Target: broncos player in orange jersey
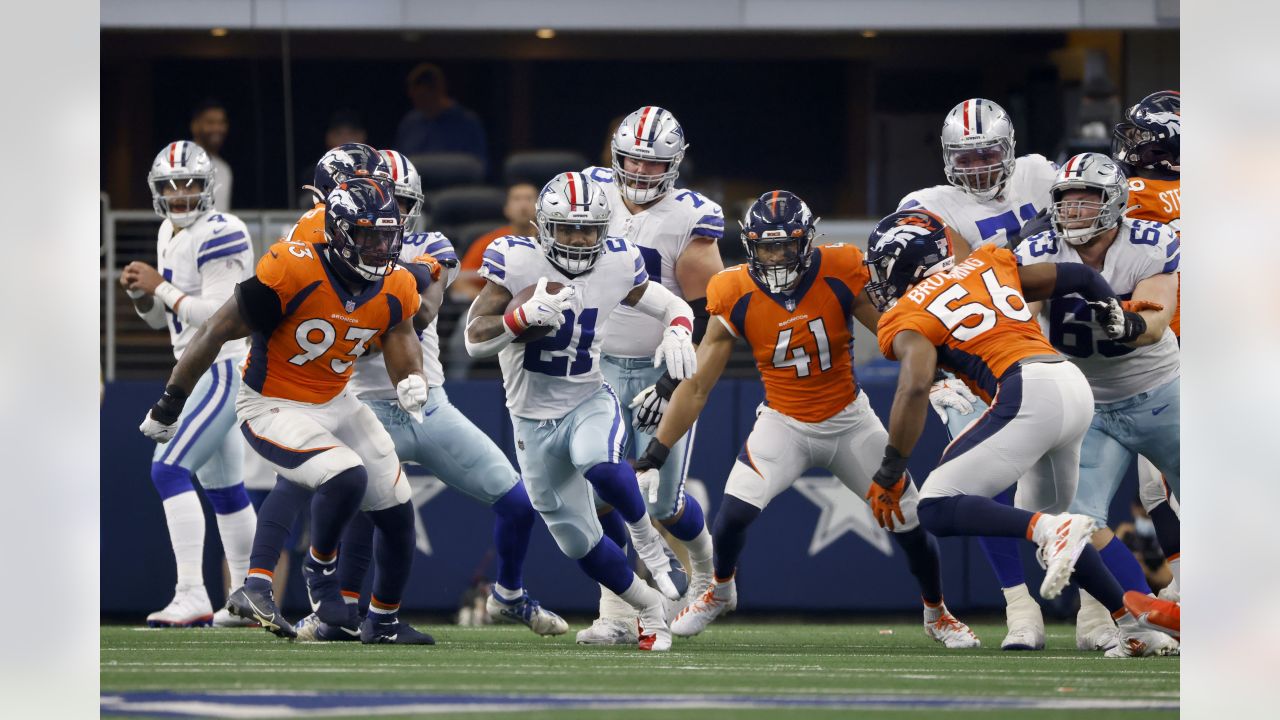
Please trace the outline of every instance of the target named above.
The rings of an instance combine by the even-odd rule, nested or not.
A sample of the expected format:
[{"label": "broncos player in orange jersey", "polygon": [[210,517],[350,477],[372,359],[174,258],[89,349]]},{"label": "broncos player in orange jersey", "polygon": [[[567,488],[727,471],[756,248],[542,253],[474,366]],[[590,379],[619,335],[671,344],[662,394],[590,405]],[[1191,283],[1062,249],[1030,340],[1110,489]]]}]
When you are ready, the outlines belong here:
[{"label": "broncos player in orange jersey", "polygon": [[[1171,226],[1180,233],[1180,93],[1174,89],[1152,93],[1126,111],[1124,120],[1116,125],[1113,135],[1112,155],[1127,176],[1129,187],[1127,217],[1157,221]],[[1180,562],[1180,521],[1177,508],[1177,498],[1171,494],[1158,469],[1146,457],[1138,456],[1138,471],[1142,480],[1139,485],[1141,500],[1154,525],[1159,543],[1168,561],[1175,580],[1160,592],[1160,597],[1177,601],[1179,596]],[[1180,338],[1180,299],[1169,328]]]},{"label": "broncos player in orange jersey", "polygon": [[[1093,415],[1093,395],[1084,373],[1054,350],[1035,321],[1027,302],[1078,292],[1089,302],[1109,338],[1120,339],[1142,325],[1136,313],[1123,309],[1110,286],[1095,270],[1079,263],[1020,266],[1010,250],[983,246],[956,265],[949,230],[940,218],[922,210],[898,211],[882,220],[870,238],[866,262],[873,279],[867,286],[868,297],[883,312],[877,338],[886,358],[901,360],[899,381],[890,418],[888,440],[871,495],[873,510],[883,524],[901,516],[909,487],[907,460],[922,431],[929,408],[929,391],[939,365],[954,373],[989,404],[989,410],[954,439],[919,490],[918,513],[922,525],[937,535],[1024,537],[1039,545],[1038,557],[1047,570],[1040,595],[1048,600],[1058,596],[1072,576],[1116,617],[1122,640],[1107,656],[1154,655],[1163,645],[1124,608],[1123,591],[1089,541],[1095,526],[1092,518],[1065,512],[1074,496],[1079,473],[1081,445]],[[1015,508],[991,499],[1016,482]]]},{"label": "broncos player in orange jersey", "polygon": [[[432,644],[432,639],[398,620],[397,609],[412,564],[414,522],[408,483],[401,474],[391,439],[371,411],[345,390],[354,361],[379,341],[402,407],[413,415],[428,398],[418,341],[410,319],[419,311],[420,293],[430,279],[396,267],[403,229],[391,181],[379,178],[355,178],[339,185],[325,200],[325,243],[298,241],[276,243],[259,262],[255,275],[236,286],[236,294],[203,326],[172,373],[164,393],[140,427],[147,436],[166,443],[191,387],[224,342],[253,335],[236,408],[242,434],[280,477],[284,486],[295,485],[316,491],[311,507],[311,547],[303,572],[312,606],[326,624],[349,627],[357,624],[355,613],[341,598],[336,565],[340,535],[354,514],[364,508],[387,539],[368,617],[358,628],[363,641]],[[282,637],[295,637],[294,627],[282,618],[271,595],[271,571],[293,515],[282,520],[270,511],[270,497],[259,515],[248,579],[228,600],[228,609]]]},{"label": "broncos player in orange jersey", "polygon": [[[698,352],[698,374],[678,386],[663,414],[654,438],[637,464],[642,485],[652,482],[672,446],[692,425],[728,361],[736,338],[745,339],[751,346],[765,385],[766,401],[726,483],[724,499],[713,526],[714,582],[675,618],[671,632],[683,636],[694,635],[737,604],[735,575],[747,530],[773,498],[789,488],[808,467],[825,467],[859,497],[872,490],[877,454],[888,436],[857,383],[852,364],[853,319],[874,330],[880,315],[862,291],[869,278],[859,248],[841,244],[813,248],[817,219],[799,196],[778,189],[764,194],[750,207],[741,225],[749,262],[718,273],[707,285],[707,309],[717,322],[710,322]],[[943,602],[939,552],[935,538],[919,526],[915,513],[916,489],[908,485],[902,496],[903,513],[889,526],[921,588],[926,634],[950,648],[978,647],[980,642],[971,630],[948,612]]]}]

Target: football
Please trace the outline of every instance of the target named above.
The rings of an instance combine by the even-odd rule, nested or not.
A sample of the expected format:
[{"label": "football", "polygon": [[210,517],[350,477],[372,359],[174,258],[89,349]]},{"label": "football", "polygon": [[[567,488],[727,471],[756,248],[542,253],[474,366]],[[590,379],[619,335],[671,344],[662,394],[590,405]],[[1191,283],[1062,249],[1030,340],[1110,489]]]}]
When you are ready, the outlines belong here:
[{"label": "football", "polygon": [[[531,326],[512,341],[518,343],[525,343],[545,337],[552,329],[548,326]],[[507,306],[505,312],[509,312],[522,305],[530,299],[536,290],[536,284],[526,287],[514,296]],[[549,281],[546,286],[546,292],[555,294],[565,287],[561,282]]]}]

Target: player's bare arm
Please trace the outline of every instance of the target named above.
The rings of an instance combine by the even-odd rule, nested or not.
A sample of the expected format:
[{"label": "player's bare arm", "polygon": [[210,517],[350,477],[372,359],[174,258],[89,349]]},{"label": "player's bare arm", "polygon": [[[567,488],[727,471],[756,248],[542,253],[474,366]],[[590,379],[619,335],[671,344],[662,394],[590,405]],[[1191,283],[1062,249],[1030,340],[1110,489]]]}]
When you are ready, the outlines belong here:
[{"label": "player's bare arm", "polygon": [[882,314],[876,308],[869,298],[865,289],[856,296],[853,308],[853,317],[861,324],[873,333],[877,332],[879,321]]},{"label": "player's bare arm", "polygon": [[[1159,341],[1170,324],[1177,306],[1177,276],[1173,273],[1162,273],[1144,279],[1135,286],[1130,303],[1146,323],[1146,331],[1128,344],[1135,346],[1151,345]],[[1150,308],[1151,303],[1160,307],[1154,309]]]},{"label": "player's bare arm", "polygon": [[184,353],[175,366],[166,385],[169,387],[176,386],[189,394],[200,377],[210,368],[224,344],[230,341],[247,337],[251,332],[251,328],[243,317],[236,298],[232,297],[217,310],[208,322],[200,326]]},{"label": "player's bare arm", "polygon": [[415,331],[425,330],[437,317],[444,298],[444,282],[433,282],[425,291],[420,294],[421,300],[419,308],[412,321],[412,326]]},{"label": "player's bare arm", "polygon": [[707,284],[711,277],[725,268],[715,239],[699,235],[694,235],[675,263],[676,280],[684,297],[691,301],[705,297]]},{"label": "player's bare arm", "polygon": [[382,337],[382,346],[388,374],[393,384],[397,385],[410,375],[423,375],[422,366],[422,349],[412,323],[399,322]]},{"label": "player's bare arm", "polygon": [[708,324],[707,331],[697,350],[698,371],[675,389],[654,437],[669,448],[688,432],[704,408],[710,393],[720,378],[732,353],[735,338],[720,320],[714,320]]},{"label": "player's bare arm", "polygon": [[888,426],[889,446],[897,450],[904,458],[910,455],[923,430],[929,409],[929,391],[934,381],[937,355],[936,347],[922,335],[914,331],[907,330],[900,333],[893,339],[893,351],[900,361],[900,372]]},{"label": "player's bare arm", "polygon": [[163,304],[157,301],[154,295],[155,289],[165,280],[151,265],[137,261],[130,263],[123,269],[118,281],[130,298],[138,315],[153,329],[163,329],[166,325]]},{"label": "player's bare arm", "polygon": [[502,321],[504,310],[513,297],[506,288],[491,281],[487,281],[480,293],[473,302],[469,311],[466,333],[467,340],[472,343],[479,343],[492,340],[503,334],[505,329]]}]

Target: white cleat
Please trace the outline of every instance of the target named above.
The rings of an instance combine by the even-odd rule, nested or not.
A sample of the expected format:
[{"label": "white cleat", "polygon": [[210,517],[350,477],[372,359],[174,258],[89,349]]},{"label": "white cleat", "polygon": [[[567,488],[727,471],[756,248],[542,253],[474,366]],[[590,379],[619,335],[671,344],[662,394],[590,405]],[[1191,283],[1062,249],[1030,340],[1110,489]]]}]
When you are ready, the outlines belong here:
[{"label": "white cleat", "polygon": [[683,637],[692,637],[702,632],[713,621],[721,615],[736,609],[737,603],[736,583],[731,580],[727,583],[715,583],[704,591],[701,596],[678,613],[671,625],[672,634]]},{"label": "white cleat", "polygon": [[601,618],[595,619],[591,626],[578,632],[576,636],[576,644],[587,645],[635,645],[638,641],[637,625],[632,619],[624,618]]},{"label": "white cleat", "polygon": [[706,591],[714,585],[714,577],[710,574],[695,573],[691,578],[685,594],[670,605],[669,610],[668,623],[672,623],[679,612],[698,600]]},{"label": "white cleat", "polygon": [[1080,595],[1081,606],[1077,615],[1076,628],[1076,643],[1078,649],[1088,651],[1103,651],[1115,648],[1120,638],[1114,619],[1104,606],[1082,589]]},{"label": "white cleat", "polygon": [[507,601],[498,597],[495,592],[491,592],[486,601],[486,611],[493,620],[519,623],[524,625],[540,636],[552,636],[564,634],[568,629],[567,623],[557,614],[541,606],[539,602],[530,598],[526,591],[519,599]]},{"label": "white cleat", "polygon": [[1021,585],[1016,588],[1005,588],[1003,591],[1007,600],[1006,613],[1008,632],[1001,644],[1001,649],[1007,651],[1039,651],[1044,649],[1046,638],[1043,618],[1040,606],[1030,595],[1025,585]]},{"label": "white cleat", "polygon": [[925,634],[932,639],[942,644],[949,649],[960,649],[977,648],[981,646],[980,640],[967,625],[961,622],[948,611],[944,604],[941,608],[941,612],[936,619],[930,620],[931,610],[926,607],[924,613],[925,617],[924,628]]},{"label": "white cleat", "polygon": [[1127,613],[1118,623],[1118,643],[1104,654],[1107,658],[1167,656],[1180,654],[1179,641],[1161,632],[1142,628],[1133,616]]},{"label": "white cleat", "polygon": [[635,524],[628,523],[632,546],[649,571],[658,590],[663,596],[671,600],[679,598],[680,594],[670,576],[672,568],[668,551],[661,536],[649,521],[647,516]]},{"label": "white cleat", "polygon": [[242,618],[231,613],[224,607],[218,609],[213,616],[212,625],[216,628],[230,628],[253,627],[259,627],[259,623],[253,620]]},{"label": "white cleat", "polygon": [[1159,599],[1165,600],[1176,603],[1180,603],[1180,588],[1176,577],[1169,585],[1159,591],[1157,595]]},{"label": "white cleat", "polygon": [[146,619],[148,627],[200,627],[212,625],[214,617],[212,606],[205,588],[201,585],[189,587],[176,586],[174,598],[164,609],[149,614]]},{"label": "white cleat", "polygon": [[1065,513],[1058,515],[1042,515],[1037,523],[1032,536],[1038,546],[1037,559],[1046,571],[1039,595],[1047,601],[1058,597],[1069,582],[1077,561],[1095,528],[1095,520],[1083,515]]},{"label": "white cleat", "polygon": [[638,641],[638,649],[642,651],[662,652],[669,651],[672,645],[672,633],[665,619],[667,608],[669,601],[664,600],[644,609],[639,614],[636,621]]}]

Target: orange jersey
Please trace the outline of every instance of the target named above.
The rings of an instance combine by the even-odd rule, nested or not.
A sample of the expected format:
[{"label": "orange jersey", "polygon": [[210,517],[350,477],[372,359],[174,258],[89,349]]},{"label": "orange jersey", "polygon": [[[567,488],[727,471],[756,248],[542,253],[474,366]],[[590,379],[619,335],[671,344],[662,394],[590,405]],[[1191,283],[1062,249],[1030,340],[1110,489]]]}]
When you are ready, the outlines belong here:
[{"label": "orange jersey", "polygon": [[1042,355],[1059,355],[1044,336],[1023,298],[1017,263],[1012,251],[984,244],[950,271],[925,278],[903,295],[880,319],[877,335],[882,352],[888,359],[897,359],[892,348],[894,338],[903,331],[914,330],[938,347],[938,365],[953,372],[989,404],[995,393],[997,382],[1008,369],[1024,358]]},{"label": "orange jersey", "polygon": [[401,266],[357,295],[349,294],[322,259],[324,244],[293,240],[275,243],[257,264],[256,278],[278,296],[282,318],[269,333],[255,332],[244,368],[245,384],[265,396],[316,404],[330,401],[344,389],[350,377],[355,360],[388,330],[417,312],[420,301],[416,278]]},{"label": "orange jersey", "polygon": [[316,202],[313,208],[300,217],[285,240],[319,243],[325,242],[325,221],[326,205],[322,202]]},{"label": "orange jersey", "polygon": [[739,265],[716,274],[707,285],[707,312],[720,317],[737,337],[745,338],[751,347],[765,387],[766,405],[798,421],[814,423],[828,419],[857,399],[857,384],[852,365],[853,345],[851,318],[854,301],[870,278],[860,250],[853,245],[836,244],[815,248],[810,268],[803,274],[796,292],[787,297],[772,294],[752,278],[746,265]]},{"label": "orange jersey", "polygon": [[[1129,178],[1129,197],[1127,214],[1134,218],[1158,221],[1169,225],[1177,231],[1180,238],[1180,179],[1168,180],[1140,178]],[[1179,303],[1170,324],[1174,334],[1180,337],[1180,272],[1179,274]]]}]

